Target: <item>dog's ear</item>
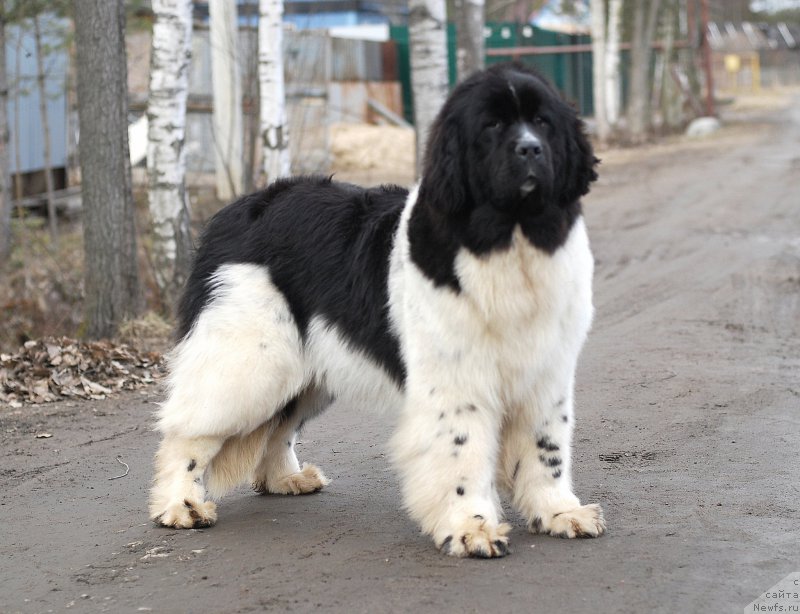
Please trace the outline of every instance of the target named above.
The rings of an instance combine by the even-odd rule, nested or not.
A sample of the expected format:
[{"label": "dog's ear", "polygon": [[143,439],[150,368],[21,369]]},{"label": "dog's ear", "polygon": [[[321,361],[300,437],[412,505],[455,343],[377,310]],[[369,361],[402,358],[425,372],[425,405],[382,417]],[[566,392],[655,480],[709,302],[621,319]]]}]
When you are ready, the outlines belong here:
[{"label": "dog's ear", "polygon": [[458,125],[457,116],[446,105],[440,112],[430,130],[422,170],[419,198],[421,202],[429,203],[443,214],[450,215],[465,210],[467,203],[466,185],[468,185],[463,169],[465,152],[462,143],[462,127]]},{"label": "dog's ear", "polygon": [[565,205],[573,203],[589,192],[590,184],[598,178],[594,167],[599,163],[599,159],[595,157],[592,146],[586,134],[584,124],[574,111],[570,110],[570,114],[565,120],[568,127],[565,133],[564,159],[562,168],[566,170],[561,176],[561,184],[558,188],[557,198],[560,204]]}]

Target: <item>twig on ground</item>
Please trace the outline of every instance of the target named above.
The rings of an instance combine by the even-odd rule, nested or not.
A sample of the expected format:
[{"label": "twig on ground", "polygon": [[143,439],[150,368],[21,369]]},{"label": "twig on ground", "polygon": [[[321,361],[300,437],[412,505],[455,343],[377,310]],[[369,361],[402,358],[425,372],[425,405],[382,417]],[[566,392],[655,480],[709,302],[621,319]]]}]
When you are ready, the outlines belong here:
[{"label": "twig on ground", "polygon": [[108,480],[113,480],[125,477],[128,475],[129,471],[129,465],[122,461],[120,457],[117,457],[116,459],[118,463],[119,463],[125,467],[125,473],[120,475],[108,478]]}]

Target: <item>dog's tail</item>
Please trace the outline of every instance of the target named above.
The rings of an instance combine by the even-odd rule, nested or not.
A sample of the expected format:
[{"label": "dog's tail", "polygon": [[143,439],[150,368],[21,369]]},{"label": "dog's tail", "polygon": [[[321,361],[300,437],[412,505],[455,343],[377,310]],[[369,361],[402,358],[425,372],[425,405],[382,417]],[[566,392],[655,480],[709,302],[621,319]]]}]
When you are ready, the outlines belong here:
[{"label": "dog's tail", "polygon": [[219,498],[237,486],[251,479],[258,463],[264,455],[266,443],[272,426],[267,421],[249,434],[242,436],[237,436],[227,439],[220,450],[209,465],[204,478],[205,486],[209,495],[214,498]]}]

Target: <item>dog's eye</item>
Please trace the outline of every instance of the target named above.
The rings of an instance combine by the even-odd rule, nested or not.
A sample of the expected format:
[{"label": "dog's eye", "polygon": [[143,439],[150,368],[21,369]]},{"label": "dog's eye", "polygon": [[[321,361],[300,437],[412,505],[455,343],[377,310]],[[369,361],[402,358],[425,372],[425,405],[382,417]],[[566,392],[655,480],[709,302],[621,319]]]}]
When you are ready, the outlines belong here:
[{"label": "dog's eye", "polygon": [[546,119],[540,115],[536,115],[533,120],[534,124],[537,126],[546,126],[548,123]]},{"label": "dog's eye", "polygon": [[501,128],[502,124],[502,122],[498,121],[490,121],[483,125],[483,130],[488,131],[497,131]]}]

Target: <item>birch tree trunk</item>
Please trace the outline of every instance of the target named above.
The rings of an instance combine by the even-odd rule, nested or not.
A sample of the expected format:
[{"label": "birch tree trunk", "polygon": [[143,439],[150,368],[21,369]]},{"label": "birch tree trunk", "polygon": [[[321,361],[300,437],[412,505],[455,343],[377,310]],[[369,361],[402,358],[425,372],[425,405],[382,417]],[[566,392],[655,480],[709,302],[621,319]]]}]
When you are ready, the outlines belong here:
[{"label": "birch tree trunk", "polygon": [[409,0],[409,39],[412,89],[414,102],[414,114],[416,138],[417,175],[421,169],[429,129],[446,98],[449,86],[448,71],[447,29],[444,0]]},{"label": "birch tree trunk", "polygon": [[238,32],[237,13],[235,0],[209,0],[210,36],[212,62],[213,122],[216,157],[217,197],[223,200],[231,200],[243,192],[243,115],[237,38]]},{"label": "birch tree trunk", "polygon": [[148,200],[153,232],[152,260],[155,278],[163,299],[173,305],[188,273],[191,256],[190,211],[185,188],[185,136],[192,26],[192,0],[153,0],[152,7],[154,14],[148,106],[148,139],[147,148]]},{"label": "birch tree trunk", "polygon": [[606,88],[608,85],[606,77],[606,25],[605,4],[604,0],[590,0],[591,30],[594,114],[596,127],[597,137],[601,144],[607,143],[610,135],[610,126],[608,120]]},{"label": "birch tree trunk", "polygon": [[47,93],[45,77],[43,51],[41,37],[39,14],[34,14],[33,18],[37,71],[37,80],[39,96],[40,117],[43,139],[44,170],[49,228],[51,239],[57,246],[58,238],[58,224],[53,192],[54,192],[49,120],[47,112]]},{"label": "birch tree trunk", "polygon": [[123,318],[137,314],[141,303],[137,265],[136,231],[132,196],[127,124],[127,72],[125,42],[125,9],[123,0],[73,0],[74,11],[80,138],[79,150],[82,178],[83,224],[85,255],[85,296],[86,334],[93,339],[113,335]]},{"label": "birch tree trunk", "polygon": [[269,183],[281,177],[289,176],[291,164],[289,145],[289,127],[286,109],[283,58],[283,31],[282,26],[283,4],[282,0],[259,0],[258,52],[258,66],[260,106],[260,131],[262,143],[262,159],[265,182]]},{"label": "birch tree trunk", "polygon": [[485,60],[485,44],[484,37],[485,13],[485,0],[455,0],[455,4],[457,28],[457,67],[458,81],[462,80],[474,72],[484,68]]},{"label": "birch tree trunk", "polygon": [[660,6],[660,0],[641,1],[635,3],[631,52],[630,89],[630,101],[628,114],[631,140],[635,143],[641,142],[646,138],[650,123],[649,119],[650,107],[650,90],[648,86],[651,60],[651,48],[657,22]]},{"label": "birch tree trunk", "polygon": [[11,250],[11,215],[12,205],[10,183],[11,185],[9,150],[9,130],[7,109],[8,97],[8,83],[6,67],[5,39],[6,13],[5,0],[0,0],[0,263],[4,262]]},{"label": "birch tree trunk", "polygon": [[610,129],[613,130],[619,122],[621,110],[621,84],[620,61],[620,29],[623,0],[609,0],[605,56],[605,78],[606,114]]},{"label": "birch tree trunk", "polygon": [[14,113],[15,123],[13,131],[14,148],[15,156],[15,179],[14,184],[15,194],[15,198],[18,202],[19,213],[21,213],[21,206],[19,203],[23,197],[23,193],[22,166],[20,148],[20,134],[21,130],[20,111],[21,69],[22,45],[21,36],[17,40],[15,52],[15,61]]}]

